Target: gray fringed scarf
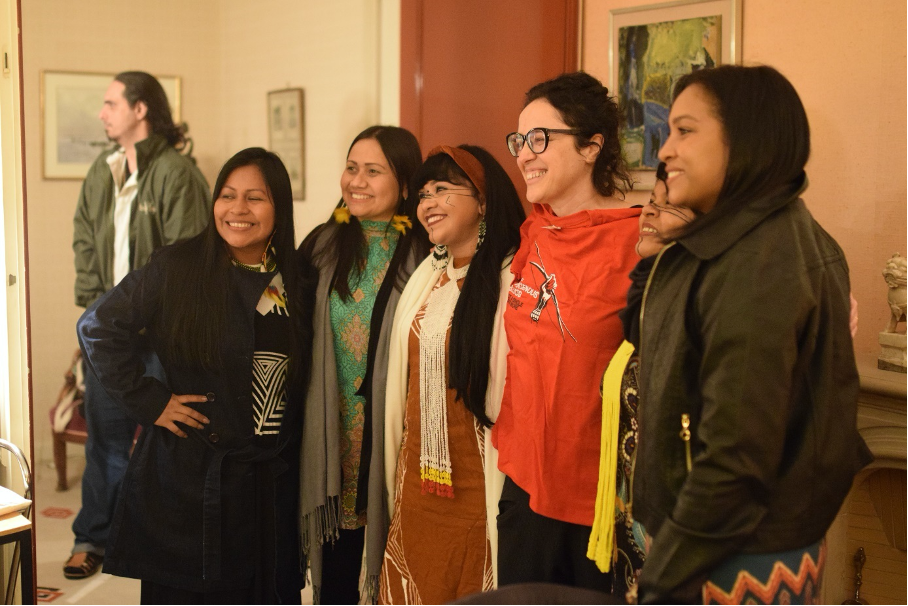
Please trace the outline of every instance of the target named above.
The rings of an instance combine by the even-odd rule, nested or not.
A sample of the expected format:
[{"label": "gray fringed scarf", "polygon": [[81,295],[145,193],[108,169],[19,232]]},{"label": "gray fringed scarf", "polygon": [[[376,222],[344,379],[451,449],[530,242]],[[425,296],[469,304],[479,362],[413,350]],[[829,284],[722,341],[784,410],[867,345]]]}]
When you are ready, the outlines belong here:
[{"label": "gray fringed scarf", "polygon": [[[335,260],[327,255],[317,259],[319,275],[314,316],[313,369],[305,406],[301,454],[300,513],[301,548],[309,563],[315,604],[319,603],[322,573],[321,546],[338,538],[339,498],[341,487],[339,387],[337,380],[329,304],[329,283],[335,268]],[[372,436],[369,472],[365,558],[365,586],[360,589],[365,603],[377,602],[379,577],[389,526],[384,477],[384,435],[385,386],[391,325],[400,294],[395,287],[391,292],[382,320],[377,350],[374,355],[372,378],[374,388],[371,403]],[[317,234],[316,256],[331,238],[334,227],[329,224]],[[412,273],[417,261],[411,257],[406,260],[407,273]],[[397,279],[389,274],[384,279]]]}]

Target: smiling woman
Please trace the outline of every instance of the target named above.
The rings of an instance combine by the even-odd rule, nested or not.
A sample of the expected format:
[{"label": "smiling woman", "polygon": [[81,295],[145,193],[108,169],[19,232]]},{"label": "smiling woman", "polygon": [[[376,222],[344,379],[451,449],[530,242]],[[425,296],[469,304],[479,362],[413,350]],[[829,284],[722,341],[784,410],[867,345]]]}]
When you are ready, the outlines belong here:
[{"label": "smiling woman", "polygon": [[476,248],[479,237],[479,228],[485,214],[485,202],[480,200],[479,195],[473,188],[448,181],[429,181],[419,192],[420,203],[417,214],[420,221],[428,231],[430,240],[437,245],[446,246],[451,256],[456,259],[471,257]]},{"label": "smiling woman", "polygon": [[658,153],[660,158],[665,164],[666,184],[670,191],[669,200],[674,204],[684,205],[701,213],[706,213],[714,207],[724,184],[729,152],[722,124],[716,114],[715,103],[701,87],[693,86],[674,101],[670,118],[670,135]]},{"label": "smiling woman", "polygon": [[497,580],[495,519],[503,477],[496,467],[497,455],[490,441],[490,427],[496,418],[504,382],[507,342],[502,323],[510,277],[509,264],[519,241],[524,212],[512,182],[498,162],[483,148],[465,145],[458,147],[441,146],[433,149],[413,180],[420,197],[418,216],[436,247],[408,281],[392,330],[385,419],[385,475],[392,516],[380,587],[381,603],[444,604],[473,592],[491,589]]},{"label": "smiling woman", "polygon": [[640,232],[636,250],[637,254],[642,258],[654,256],[686,225],[695,219],[696,213],[685,205],[668,201],[668,191],[666,183],[667,174],[664,163],[659,163],[656,172],[656,179],[649,203],[644,207],[640,217]]},{"label": "smiling woman", "polygon": [[341,177],[341,189],[344,202],[352,215],[361,220],[389,222],[397,208],[401,190],[406,191],[407,184],[399,183],[378,141],[372,138],[359,139],[351,148],[347,160],[346,167]]},{"label": "smiling woman", "polygon": [[653,263],[640,311],[640,446],[636,453],[633,514],[653,538],[639,581],[639,603],[815,603],[826,560],[824,537],[851,486],[853,477],[871,457],[856,429],[858,381],[849,326],[849,273],[843,250],[815,220],[800,197],[807,187],[805,167],[810,151],[810,130],[805,109],[792,84],[773,67],[726,66],[689,73],[677,81],[669,119],[670,134],[659,154],[668,169],[668,201],[703,213],[681,230]]},{"label": "smiling woman", "polygon": [[[222,169],[215,187],[214,219],[201,234],[185,242],[158,250],[144,268],[131,272],[87,310],[77,325],[86,360],[107,392],[144,426],[128,466],[104,559],[104,572],[142,579],[142,603],[283,603],[298,599],[304,579],[300,571],[297,527],[297,466],[303,398],[310,364],[312,287],[307,269],[294,249],[293,207],[289,176],[276,154],[252,147],[233,156]],[[137,354],[148,342],[165,369],[166,382],[142,374],[143,362]]]},{"label": "smiling woman", "polygon": [[418,142],[408,130],[390,126],[373,126],[360,133],[350,146],[340,181],[342,198],[329,221],[312,232],[301,248],[320,273],[315,316],[315,377],[307,397],[301,469],[301,509],[304,546],[310,563],[315,600],[327,604],[360,603],[360,576],[364,545],[368,548],[365,559],[366,603],[374,603],[387,530],[381,466],[384,444],[384,387],[389,329],[403,287],[416,265],[428,254],[428,244],[424,227],[414,220],[417,196],[409,194],[409,182],[422,160]]},{"label": "smiling woman", "polygon": [[541,581],[619,592],[626,580],[623,575],[603,574],[585,555],[593,521],[597,486],[602,405],[598,387],[602,374],[623,339],[618,311],[623,308],[630,270],[635,265],[639,209],[628,208],[619,186],[630,186],[618,141],[619,110],[608,90],[591,75],[581,72],[560,76],[531,88],[518,121],[518,131],[508,136],[507,143],[527,184],[527,198],[533,205],[533,213],[521,229],[522,239],[511,269],[514,276],[504,320],[511,348],[501,412],[493,432],[499,452],[499,467],[506,475],[498,519],[500,580],[502,584]]},{"label": "smiling woman", "polygon": [[234,260],[247,264],[261,263],[274,228],[275,211],[271,193],[258,167],[250,165],[237,168],[227,178],[214,203],[214,220],[219,234],[226,244]]}]

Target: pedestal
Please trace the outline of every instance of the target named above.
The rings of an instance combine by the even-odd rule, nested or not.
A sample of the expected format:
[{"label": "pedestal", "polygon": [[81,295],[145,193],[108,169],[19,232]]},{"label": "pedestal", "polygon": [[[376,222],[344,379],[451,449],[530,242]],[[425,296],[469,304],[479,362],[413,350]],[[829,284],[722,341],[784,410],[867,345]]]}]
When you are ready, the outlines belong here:
[{"label": "pedestal", "polygon": [[906,373],[906,334],[882,332],[879,335],[879,341],[881,348],[881,352],[878,361],[878,368],[884,370]]}]

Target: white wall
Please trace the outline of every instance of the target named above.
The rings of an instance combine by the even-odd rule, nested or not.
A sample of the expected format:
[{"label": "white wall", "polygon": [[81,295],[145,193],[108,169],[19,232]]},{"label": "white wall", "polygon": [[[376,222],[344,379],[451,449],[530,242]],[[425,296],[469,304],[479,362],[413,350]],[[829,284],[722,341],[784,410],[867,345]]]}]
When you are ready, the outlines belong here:
[{"label": "white wall", "polygon": [[348,145],[357,132],[383,118],[396,122],[399,43],[393,39],[399,32],[399,0],[263,0],[253,3],[243,0],[160,0],[143,4],[113,0],[43,0],[22,2],[27,188],[35,451],[38,462],[52,459],[48,412],[62,384],[63,374],[77,345],[74,326],[82,310],[73,304],[72,220],[80,186],[80,181],[48,181],[41,178],[40,71],[49,70],[111,72],[133,69],[183,77],[183,117],[190,125],[199,166],[212,186],[222,163],[235,152],[250,146],[267,146],[266,92],[296,86],[305,90],[306,201],[296,204],[297,240],[326,219],[340,196],[338,183]]},{"label": "white wall", "polygon": [[258,1],[252,11],[247,0],[224,0],[221,4],[219,35],[221,54],[220,70],[223,86],[219,102],[224,113],[225,150],[228,154],[250,146],[268,146],[266,91],[293,87],[303,87],[305,96],[306,200],[295,207],[298,240],[326,219],[340,197],[338,182],[349,143],[358,132],[377,121],[379,116],[379,3],[375,0],[335,0],[331,2],[270,0]]}]

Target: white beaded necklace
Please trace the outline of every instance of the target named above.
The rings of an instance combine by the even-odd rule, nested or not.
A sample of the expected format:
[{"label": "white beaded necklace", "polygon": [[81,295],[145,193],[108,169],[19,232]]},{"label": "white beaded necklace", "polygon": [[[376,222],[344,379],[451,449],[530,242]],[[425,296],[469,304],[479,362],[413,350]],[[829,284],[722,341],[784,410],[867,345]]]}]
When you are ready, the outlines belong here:
[{"label": "white beaded necklace", "polygon": [[460,292],[456,283],[467,275],[469,265],[456,269],[450,261],[446,268],[448,282],[432,291],[428,299],[420,330],[420,421],[421,437],[420,464],[422,491],[453,498],[452,470],[448,438],[447,410],[446,351],[446,336]]}]

